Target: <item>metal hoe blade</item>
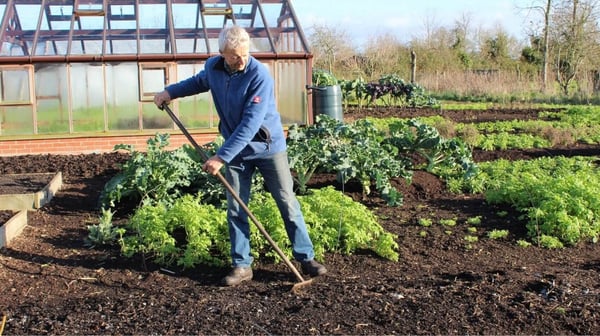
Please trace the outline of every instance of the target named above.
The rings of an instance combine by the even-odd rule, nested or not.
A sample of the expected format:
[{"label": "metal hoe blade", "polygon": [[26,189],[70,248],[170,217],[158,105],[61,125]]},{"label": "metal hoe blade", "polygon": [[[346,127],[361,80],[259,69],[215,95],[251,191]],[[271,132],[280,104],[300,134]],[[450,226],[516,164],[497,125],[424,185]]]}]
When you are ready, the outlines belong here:
[{"label": "metal hoe blade", "polygon": [[[262,224],[258,220],[247,206],[220,172],[217,172],[216,176],[242,208],[271,246],[284,261],[296,277],[298,282],[292,286],[292,290],[294,291],[312,283],[312,279],[307,280],[303,278],[298,270],[291,262],[268,233]],[[195,149],[204,161],[206,161],[210,158],[198,144],[167,104],[163,104],[161,108],[166,111],[169,116],[178,127]]]}]

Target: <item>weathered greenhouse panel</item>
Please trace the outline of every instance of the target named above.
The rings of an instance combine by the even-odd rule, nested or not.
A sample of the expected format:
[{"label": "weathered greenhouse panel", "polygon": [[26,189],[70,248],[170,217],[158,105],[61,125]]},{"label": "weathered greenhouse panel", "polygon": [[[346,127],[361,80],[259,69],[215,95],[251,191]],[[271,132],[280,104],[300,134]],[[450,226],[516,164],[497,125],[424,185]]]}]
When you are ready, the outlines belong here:
[{"label": "weathered greenhouse panel", "polygon": [[[275,81],[277,102],[284,124],[308,123],[312,114],[306,91],[312,69],[312,59],[303,33],[289,0],[70,0],[0,0],[1,27],[0,32],[0,155],[14,155],[25,150],[53,152],[49,143],[82,143],[83,138],[96,138],[94,145],[109,150],[124,137],[147,137],[157,132],[179,133],[170,118],[152,103],[153,96],[167,85],[195,74],[202,69],[207,58],[218,54],[218,35],[222,27],[235,24],[245,27],[251,36],[251,53],[268,68]],[[208,138],[216,134],[218,118],[209,93],[175,100],[173,110],[193,133]],[[89,147],[78,151],[97,151],[101,148]],[[101,139],[106,139],[106,144],[100,145]],[[26,146],[37,141],[38,146]],[[68,148],[77,153],[72,144]]]}]

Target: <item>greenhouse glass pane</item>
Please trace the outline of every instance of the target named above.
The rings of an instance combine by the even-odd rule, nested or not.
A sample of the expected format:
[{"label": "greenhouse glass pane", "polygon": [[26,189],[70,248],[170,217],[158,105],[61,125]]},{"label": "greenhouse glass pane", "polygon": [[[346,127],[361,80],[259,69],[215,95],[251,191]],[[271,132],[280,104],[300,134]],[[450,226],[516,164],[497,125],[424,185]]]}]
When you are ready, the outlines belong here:
[{"label": "greenhouse glass pane", "polygon": [[107,55],[114,54],[134,54],[138,53],[137,38],[136,5],[109,5],[110,10],[107,19],[106,44],[104,51]]},{"label": "greenhouse glass pane", "polygon": [[[90,16],[88,17],[84,16],[79,18],[79,22],[81,26],[80,30],[100,30],[104,29],[104,16]],[[79,28],[79,25],[76,25],[76,29]]]},{"label": "greenhouse glass pane", "polygon": [[85,17],[80,17],[78,23],[74,25],[70,54],[78,55],[85,54],[102,54],[102,43],[104,28],[104,17],[92,16],[88,17],[84,16]]},{"label": "greenhouse glass pane", "polygon": [[64,133],[69,133],[68,90],[68,86],[67,67],[62,64],[57,65],[51,65],[37,66],[35,73],[37,111],[37,134]]},{"label": "greenhouse glass pane", "polygon": [[88,41],[76,41],[74,40],[71,46],[71,54],[77,55],[80,54],[89,54],[98,55],[102,54],[102,40]]},{"label": "greenhouse glass pane", "polygon": [[187,97],[178,101],[178,107],[181,121],[188,129],[209,128],[216,128],[218,124],[218,117],[211,100],[209,93],[202,93],[191,97]]},{"label": "greenhouse glass pane", "polygon": [[77,133],[82,132],[97,132],[104,131],[104,79],[102,67],[93,64],[77,63],[71,65],[70,82],[72,102],[73,131]]},{"label": "greenhouse glass pane", "polygon": [[165,86],[166,67],[149,67],[143,66],[142,71],[141,78],[142,86],[140,89],[142,93],[141,97],[143,101],[144,100],[149,99],[149,100],[153,99],[154,95],[159,92],[163,90]]},{"label": "greenhouse glass pane", "polygon": [[31,106],[23,106],[21,107],[0,107],[0,135],[29,135],[34,133],[33,120],[33,111]]},{"label": "greenhouse glass pane", "polygon": [[107,114],[108,130],[140,130],[140,120],[138,108],[138,89],[137,85],[138,75],[138,68],[136,63],[123,63],[119,64],[110,64],[105,67],[106,81],[106,94]]},{"label": "greenhouse glass pane", "polygon": [[26,103],[28,104],[32,102],[30,95],[29,70],[26,68],[0,68],[0,103],[4,104],[9,103]]},{"label": "greenhouse glass pane", "polygon": [[19,19],[19,24],[20,22],[22,30],[29,30],[36,31],[37,27],[39,15],[42,8],[41,5],[37,4],[33,5],[28,5],[18,4],[15,5],[17,14]]},{"label": "greenhouse glass pane", "polygon": [[300,124],[306,124],[307,120],[307,104],[306,87],[306,60],[278,60],[276,63],[278,76],[276,86],[277,105],[284,125],[287,125],[295,123]]},{"label": "greenhouse glass pane", "polygon": [[142,118],[143,120],[142,125],[144,130],[155,129],[155,130],[162,129],[173,129],[173,123],[168,114],[164,111],[157,108],[157,106],[152,102],[142,104]]},{"label": "greenhouse glass pane", "polygon": [[278,38],[274,39],[277,41],[275,46],[278,53],[287,53],[304,52],[304,47],[301,39],[296,29],[289,32],[273,33],[273,35],[277,34]]},{"label": "greenhouse glass pane", "polygon": [[272,52],[272,50],[270,42],[268,38],[264,38],[254,37],[251,40],[250,50],[251,54],[253,52]]},{"label": "greenhouse glass pane", "polygon": [[231,21],[232,20],[228,19],[227,19],[223,16],[219,15],[206,15],[204,16],[205,20],[205,23],[207,28],[216,28],[220,29],[228,24],[226,23]]},{"label": "greenhouse glass pane", "polygon": [[172,7],[174,27],[175,29],[196,28],[202,28],[202,22],[199,16],[199,4],[173,4]]},{"label": "greenhouse glass pane", "polygon": [[121,19],[126,18],[130,16],[135,15],[135,6],[133,5],[126,5],[120,4],[118,5],[109,5],[110,13],[110,14],[114,16],[115,19]]},{"label": "greenhouse glass pane", "polygon": [[167,29],[166,20],[166,4],[140,4],[139,7],[140,22],[139,23],[141,29]]},{"label": "greenhouse glass pane", "polygon": [[[107,54],[133,54],[137,53],[137,45],[135,37],[135,33],[131,35],[127,39],[125,35],[119,35],[122,40],[115,40],[107,41],[108,46],[107,47]],[[113,36],[108,39],[113,38]]]},{"label": "greenhouse glass pane", "polygon": [[[66,39],[66,35],[70,29],[70,24],[73,11],[73,5],[49,5],[48,8],[50,14],[49,18],[46,11],[43,12],[40,30],[41,35],[38,41],[38,46],[43,41],[51,41],[58,40],[51,34],[47,34],[50,32],[52,33],[61,32],[61,37]],[[32,31],[36,31],[34,27]]]},{"label": "greenhouse glass pane", "polygon": [[[134,20],[110,20],[110,29],[113,31],[117,31],[117,33],[112,33],[115,37],[119,37],[118,31],[121,30],[125,30],[124,34],[128,34],[127,33],[131,36],[135,37],[136,21]],[[131,32],[127,32],[126,30],[131,30]]]},{"label": "greenhouse glass pane", "polygon": [[[209,92],[181,98],[177,100],[179,115],[181,120],[185,126],[191,129],[202,128],[216,128],[218,124],[219,119],[212,103],[211,97]],[[204,64],[180,64],[177,69],[178,71],[177,75],[179,79],[185,79],[195,74],[204,68]]]},{"label": "greenhouse glass pane", "polygon": [[164,39],[160,40],[154,39],[155,40],[147,39],[141,39],[140,42],[140,52],[144,54],[161,54],[170,53],[170,44],[166,43]]},{"label": "greenhouse glass pane", "polygon": [[[177,51],[179,53],[206,53],[208,52],[205,39],[202,37],[195,39],[182,39],[180,38],[176,39]],[[201,36],[203,35],[198,35]]]},{"label": "greenhouse glass pane", "polygon": [[236,20],[237,25],[244,27],[248,27],[254,22],[258,19],[254,17],[253,13],[256,14],[258,13],[256,5],[251,5],[245,4],[247,5],[232,4],[232,8],[234,16]]}]

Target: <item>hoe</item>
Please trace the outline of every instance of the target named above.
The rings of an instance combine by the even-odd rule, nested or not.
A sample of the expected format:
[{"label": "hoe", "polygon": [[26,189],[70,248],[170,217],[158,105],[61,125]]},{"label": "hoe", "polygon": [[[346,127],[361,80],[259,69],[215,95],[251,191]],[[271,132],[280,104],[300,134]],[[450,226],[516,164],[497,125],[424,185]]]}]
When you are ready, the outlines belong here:
[{"label": "hoe", "polygon": [[[307,280],[303,278],[298,270],[291,262],[268,233],[262,224],[261,224],[248,207],[241,199],[229,183],[220,172],[217,172],[216,176],[232,196],[239,204],[259,230],[260,232],[272,247],[295,275],[298,282],[292,286],[292,291],[296,291],[302,287],[312,283],[312,279]],[[168,113],[168,114],[195,149],[204,161],[208,160],[208,156],[198,144],[166,103],[160,107]]]}]

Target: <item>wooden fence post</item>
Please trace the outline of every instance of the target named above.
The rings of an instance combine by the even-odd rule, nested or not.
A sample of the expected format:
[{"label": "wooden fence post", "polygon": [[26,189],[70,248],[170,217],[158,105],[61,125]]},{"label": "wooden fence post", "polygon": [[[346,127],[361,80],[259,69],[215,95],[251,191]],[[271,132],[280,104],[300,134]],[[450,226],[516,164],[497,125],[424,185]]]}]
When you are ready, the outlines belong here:
[{"label": "wooden fence post", "polygon": [[413,49],[413,51],[411,51],[411,83],[414,84],[415,84],[416,72],[416,53]]}]

